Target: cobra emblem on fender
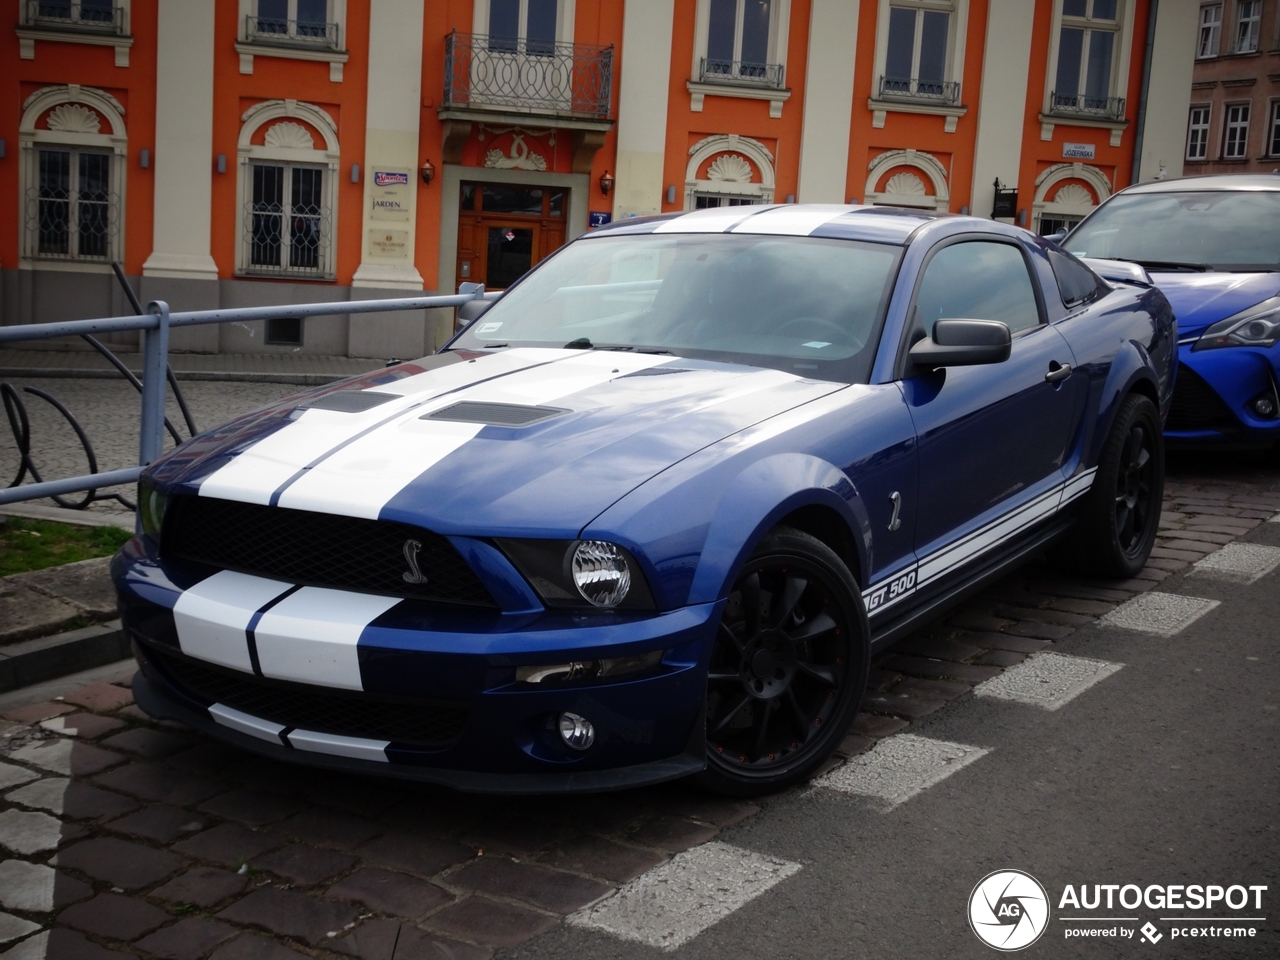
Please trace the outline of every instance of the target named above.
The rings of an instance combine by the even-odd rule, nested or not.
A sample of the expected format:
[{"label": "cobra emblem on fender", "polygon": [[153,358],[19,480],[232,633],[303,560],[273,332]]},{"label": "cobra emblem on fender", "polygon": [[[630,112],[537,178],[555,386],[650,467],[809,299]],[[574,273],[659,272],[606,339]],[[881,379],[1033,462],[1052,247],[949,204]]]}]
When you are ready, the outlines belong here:
[{"label": "cobra emblem on fender", "polygon": [[423,584],[427,582],[427,577],[420,572],[417,557],[422,545],[418,540],[410,539],[403,544],[403,554],[409,570],[401,575],[405,582],[412,584]]}]

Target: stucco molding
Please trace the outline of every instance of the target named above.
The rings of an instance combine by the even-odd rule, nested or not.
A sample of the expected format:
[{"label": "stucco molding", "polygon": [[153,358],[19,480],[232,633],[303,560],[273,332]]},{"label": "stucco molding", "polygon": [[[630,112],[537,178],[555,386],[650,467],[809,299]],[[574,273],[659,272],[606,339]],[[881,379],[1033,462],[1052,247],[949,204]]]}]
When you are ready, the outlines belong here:
[{"label": "stucco molding", "polygon": [[[741,195],[756,198],[762,203],[772,203],[776,187],[776,178],[773,153],[762,143],[754,138],[733,134],[723,134],[705,137],[689,148],[689,160],[686,170],[685,209],[695,209],[695,195],[700,192]],[[709,169],[707,179],[699,179],[698,172],[703,164],[719,154],[732,155],[755,168],[761,177],[759,181],[745,181],[713,178]]]},{"label": "stucco molding", "polygon": [[[931,154],[911,149],[899,149],[880,153],[870,162],[865,188],[865,203],[870,204],[883,204],[917,206],[945,212],[949,209],[950,198],[947,172],[944,166]],[[900,166],[913,167],[926,175],[934,188],[934,196],[890,192],[887,188],[884,192],[877,191],[876,186],[884,175],[894,168]]]}]

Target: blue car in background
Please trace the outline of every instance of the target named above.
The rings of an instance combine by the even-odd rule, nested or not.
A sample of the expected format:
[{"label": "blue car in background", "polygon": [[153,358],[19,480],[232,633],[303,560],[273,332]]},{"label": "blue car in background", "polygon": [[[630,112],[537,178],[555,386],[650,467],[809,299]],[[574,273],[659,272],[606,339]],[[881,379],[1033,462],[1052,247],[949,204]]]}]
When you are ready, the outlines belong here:
[{"label": "blue car in background", "polygon": [[1280,198],[1280,175],[1219,175],[1142,183],[1119,192],[1086,218],[1061,243],[1076,256],[1128,261],[1143,266],[1173,305],[1179,328],[1179,363],[1173,403],[1165,429],[1169,440],[1203,443],[1273,443],[1280,439]]},{"label": "blue car in background", "polygon": [[753,796],[811,776],[841,742],[864,694],[870,656],[1032,555],[1052,546],[1100,576],[1130,576],[1144,565],[1157,533],[1163,481],[1162,421],[1170,402],[1177,327],[1167,299],[1131,264],[1100,274],[1030,232],[991,221],[884,208],[794,205],[724,208],[616,223],[573,241],[514,285],[436,355],[292,397],[191,439],[147,468],[140,485],[140,533],[112,561],[121,612],[141,667],[132,689],[142,709],[267,756],[334,769],[401,776],[479,792],[557,792],[613,789],[689,776],[720,793]]}]

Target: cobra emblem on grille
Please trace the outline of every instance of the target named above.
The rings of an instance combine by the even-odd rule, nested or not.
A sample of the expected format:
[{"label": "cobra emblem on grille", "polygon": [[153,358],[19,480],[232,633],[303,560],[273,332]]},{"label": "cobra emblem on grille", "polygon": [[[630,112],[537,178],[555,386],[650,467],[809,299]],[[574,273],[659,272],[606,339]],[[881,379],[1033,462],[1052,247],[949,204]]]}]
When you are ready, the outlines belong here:
[{"label": "cobra emblem on grille", "polygon": [[423,584],[427,582],[427,577],[420,572],[417,557],[422,545],[418,540],[410,539],[403,544],[403,554],[409,569],[401,575],[405,582],[412,584]]}]

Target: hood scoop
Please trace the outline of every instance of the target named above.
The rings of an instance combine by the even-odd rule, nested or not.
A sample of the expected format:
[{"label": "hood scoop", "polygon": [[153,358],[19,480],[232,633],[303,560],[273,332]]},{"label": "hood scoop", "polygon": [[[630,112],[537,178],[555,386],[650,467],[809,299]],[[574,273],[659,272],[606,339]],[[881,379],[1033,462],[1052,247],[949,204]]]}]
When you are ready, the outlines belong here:
[{"label": "hood scoop", "polygon": [[525,426],[571,412],[567,409],[541,406],[488,402],[462,401],[422,416],[422,420],[439,420],[511,427]]},{"label": "hood scoop", "polygon": [[621,376],[615,379],[623,379],[641,377],[658,376],[683,373],[692,372],[690,369],[665,366],[656,366],[632,372]]},{"label": "hood scoop", "polygon": [[339,390],[300,405],[299,409],[316,409],[348,413],[361,413],[401,397],[396,394],[359,390]]}]

